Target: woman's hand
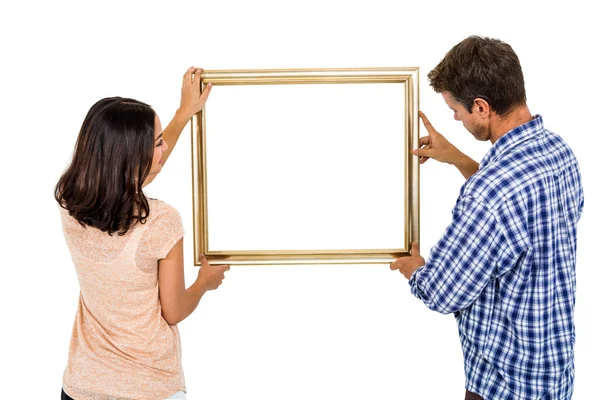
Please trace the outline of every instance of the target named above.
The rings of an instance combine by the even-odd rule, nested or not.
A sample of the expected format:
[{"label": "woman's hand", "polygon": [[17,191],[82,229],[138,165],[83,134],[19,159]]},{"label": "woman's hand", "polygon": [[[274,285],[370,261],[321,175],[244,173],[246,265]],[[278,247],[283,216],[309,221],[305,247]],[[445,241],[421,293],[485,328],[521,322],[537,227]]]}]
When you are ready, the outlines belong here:
[{"label": "woman's hand", "polygon": [[230,269],[229,265],[210,265],[203,254],[201,257],[201,265],[200,269],[198,273],[197,281],[200,286],[206,291],[210,290],[214,290],[218,288],[221,284],[225,277],[224,273]]},{"label": "woman's hand", "polygon": [[203,69],[201,68],[191,67],[184,73],[181,94],[181,101],[179,111],[186,120],[191,119],[193,115],[199,112],[204,108],[212,87],[210,82],[201,94],[201,76]]}]

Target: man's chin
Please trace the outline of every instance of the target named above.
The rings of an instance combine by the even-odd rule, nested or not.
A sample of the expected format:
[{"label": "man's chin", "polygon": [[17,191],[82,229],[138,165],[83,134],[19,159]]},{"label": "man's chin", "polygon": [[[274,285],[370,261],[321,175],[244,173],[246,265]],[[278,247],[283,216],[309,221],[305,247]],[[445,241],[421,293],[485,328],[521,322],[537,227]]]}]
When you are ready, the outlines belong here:
[{"label": "man's chin", "polygon": [[474,131],[476,132],[471,131],[469,132],[473,135],[476,140],[481,141],[488,141],[490,140],[490,136],[489,133],[482,131]]}]

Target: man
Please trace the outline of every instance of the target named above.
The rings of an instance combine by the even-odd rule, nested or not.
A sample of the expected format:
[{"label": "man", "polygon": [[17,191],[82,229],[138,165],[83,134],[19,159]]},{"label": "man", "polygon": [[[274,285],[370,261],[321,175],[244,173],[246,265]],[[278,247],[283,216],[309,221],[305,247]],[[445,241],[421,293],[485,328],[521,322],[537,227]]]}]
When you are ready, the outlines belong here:
[{"label": "man", "polygon": [[430,158],[455,165],[466,178],[453,211],[453,220],[431,252],[427,262],[420,256],[418,244],[412,244],[411,256],[396,260],[390,267],[399,270],[409,281],[412,293],[434,311],[454,314],[457,320],[464,357],[467,399],[571,399],[574,375],[573,354],[575,335],[574,327],[576,228],[583,206],[583,194],[578,164],[571,150],[559,136],[545,129],[540,115],[532,116],[527,106],[523,75],[518,58],[511,47],[500,40],[471,36],[453,47],[428,75],[432,88],[441,94],[454,115],[477,140],[490,141],[493,145],[479,165],[457,149],[435,130],[424,114],[419,113],[430,136],[421,139],[414,153],[423,162]]}]

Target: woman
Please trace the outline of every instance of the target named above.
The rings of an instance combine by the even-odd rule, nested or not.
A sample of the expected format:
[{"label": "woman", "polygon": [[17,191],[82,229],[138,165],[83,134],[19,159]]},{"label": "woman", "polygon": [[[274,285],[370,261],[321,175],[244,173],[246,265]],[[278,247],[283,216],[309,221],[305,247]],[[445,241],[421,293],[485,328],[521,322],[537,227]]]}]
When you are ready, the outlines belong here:
[{"label": "woman", "polygon": [[180,108],[164,132],[159,119],[150,106],[136,100],[117,97],[102,99],[91,107],[82,125],[71,164],[56,185],[55,198],[59,203],[64,234],[76,268],[81,290],[78,308],[71,341],[68,364],[64,373],[62,399],[185,399],[185,385],[181,362],[180,338],[176,324],[192,313],[207,290],[216,289],[221,283],[228,266],[210,266],[203,257],[196,281],[186,291],[183,267],[183,229],[180,214],[166,203],[145,197],[142,188],[153,180],[160,171],[189,119],[203,108],[210,92],[210,85],[200,94],[200,69],[191,67],[184,75]]}]

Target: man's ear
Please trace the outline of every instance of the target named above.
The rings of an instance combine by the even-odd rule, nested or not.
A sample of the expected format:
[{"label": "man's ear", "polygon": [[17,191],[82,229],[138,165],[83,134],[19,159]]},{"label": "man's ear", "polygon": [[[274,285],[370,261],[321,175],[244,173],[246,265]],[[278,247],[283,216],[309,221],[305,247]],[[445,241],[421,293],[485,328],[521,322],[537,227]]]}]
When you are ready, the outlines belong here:
[{"label": "man's ear", "polygon": [[477,114],[482,118],[488,118],[491,112],[491,107],[487,101],[485,99],[481,98],[475,98],[473,102],[472,111],[472,112]]}]

